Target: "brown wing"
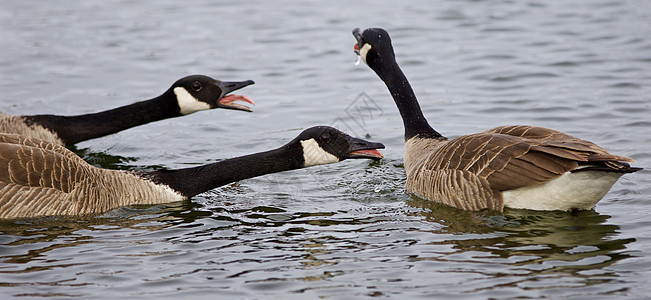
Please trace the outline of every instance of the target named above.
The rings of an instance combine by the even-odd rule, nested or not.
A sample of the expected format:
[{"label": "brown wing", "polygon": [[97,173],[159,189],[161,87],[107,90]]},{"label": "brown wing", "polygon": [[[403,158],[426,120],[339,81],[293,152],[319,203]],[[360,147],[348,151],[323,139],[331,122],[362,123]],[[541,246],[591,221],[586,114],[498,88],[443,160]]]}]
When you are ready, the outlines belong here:
[{"label": "brown wing", "polygon": [[632,172],[641,168],[630,168],[625,162],[633,162],[631,158],[613,155],[591,142],[579,139],[551,129],[529,126],[502,126],[480,133],[464,136],[445,142],[439,147],[440,141],[432,141],[430,150],[422,144],[416,149],[418,153],[409,155],[419,158],[413,171],[408,170],[407,189],[426,198],[462,209],[471,210],[489,209],[501,211],[503,207],[502,191],[510,190],[542,183],[578,168],[580,164],[596,164],[604,168],[615,171]]},{"label": "brown wing", "polygon": [[75,184],[88,176],[88,168],[93,168],[80,158],[70,151],[62,147],[39,140],[22,138],[14,135],[0,134],[0,218],[6,218],[27,215],[39,215],[36,212],[46,209],[52,211],[71,209],[73,204],[69,202],[69,194],[75,188]]},{"label": "brown wing", "polygon": [[539,184],[556,177],[566,172],[576,169],[580,163],[587,162],[607,161],[612,162],[633,160],[627,157],[613,155],[604,149],[591,142],[579,139],[557,131],[541,127],[527,126],[502,126],[481,133],[464,136],[452,140],[436,152],[430,160],[429,169],[451,169],[466,170],[486,179],[492,188],[497,191],[501,191]]},{"label": "brown wing", "polygon": [[4,133],[0,133],[0,143],[14,144],[18,145],[22,145],[39,148],[46,150],[50,150],[54,152],[58,153],[72,159],[78,159],[82,161],[84,160],[80,158],[74,153],[63,146],[49,142],[50,141],[43,140],[36,138],[31,138],[16,134]]},{"label": "brown wing", "polygon": [[58,145],[63,145],[63,143],[56,134],[41,126],[36,124],[28,125],[24,116],[19,116],[7,115],[0,112],[0,132],[4,133],[17,134],[24,137],[39,139]]},{"label": "brown wing", "polygon": [[490,133],[503,134],[517,137],[521,137],[526,140],[539,143],[541,147],[537,147],[533,150],[544,152],[569,159],[585,162],[612,161],[627,162],[636,162],[632,159],[624,156],[613,155],[606,150],[589,141],[579,139],[561,132],[546,128],[531,126],[502,126],[486,131],[486,133]]}]

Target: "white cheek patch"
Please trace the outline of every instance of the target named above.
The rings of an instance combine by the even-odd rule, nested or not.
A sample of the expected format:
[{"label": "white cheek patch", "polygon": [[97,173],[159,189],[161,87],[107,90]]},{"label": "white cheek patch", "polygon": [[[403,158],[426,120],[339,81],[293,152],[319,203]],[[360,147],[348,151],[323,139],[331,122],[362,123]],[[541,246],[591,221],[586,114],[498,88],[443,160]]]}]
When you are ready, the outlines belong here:
[{"label": "white cheek patch", "polygon": [[201,101],[194,97],[184,88],[180,87],[177,87],[173,90],[177,98],[177,101],[180,108],[180,113],[183,115],[187,115],[198,111],[211,109],[208,103]]},{"label": "white cheek patch", "polygon": [[340,160],[335,156],[329,153],[319,146],[317,142],[313,139],[308,139],[310,140],[301,141],[302,149],[303,147],[304,165],[306,167],[339,162]]},{"label": "white cheek patch", "polygon": [[366,64],[368,64],[366,60],[367,55],[369,51],[370,51],[372,47],[370,44],[366,43],[365,43],[359,51],[360,51],[360,56]]}]

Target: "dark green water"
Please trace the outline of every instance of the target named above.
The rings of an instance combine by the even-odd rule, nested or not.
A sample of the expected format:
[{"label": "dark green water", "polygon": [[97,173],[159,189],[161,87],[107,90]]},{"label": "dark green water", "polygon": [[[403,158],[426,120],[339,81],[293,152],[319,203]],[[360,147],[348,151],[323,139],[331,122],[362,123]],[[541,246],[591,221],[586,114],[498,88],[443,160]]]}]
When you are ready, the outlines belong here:
[{"label": "dark green water", "polygon": [[356,136],[385,143],[384,161],[351,161],[261,177],[236,183],[201,195],[191,201],[155,206],[121,208],[99,216],[0,221],[0,297],[159,298],[289,299],[414,298],[552,298],[556,299],[645,298],[650,294],[651,266],[651,179],[647,170],[623,177],[594,210],[575,213],[507,210],[503,214],[463,212],[418,199],[405,193],[402,160],[402,121],[384,85],[367,67],[354,65],[352,28],[382,26],[391,33],[398,60],[416,91],[426,116],[437,130],[452,137],[508,124],[529,124],[554,128],[597,143],[614,153],[634,157],[641,167],[651,168],[651,22],[651,1],[542,1],[290,2],[159,1],[147,4],[130,1],[41,2],[17,1],[0,5],[0,111],[12,114],[75,114],[97,111],[156,96],[181,76],[198,73],[225,80],[255,79],[256,84],[241,91],[256,101],[255,113],[215,110],[147,125],[75,146],[79,154],[96,165],[122,169],[175,168],[200,164],[277,147],[312,125],[333,125]]}]

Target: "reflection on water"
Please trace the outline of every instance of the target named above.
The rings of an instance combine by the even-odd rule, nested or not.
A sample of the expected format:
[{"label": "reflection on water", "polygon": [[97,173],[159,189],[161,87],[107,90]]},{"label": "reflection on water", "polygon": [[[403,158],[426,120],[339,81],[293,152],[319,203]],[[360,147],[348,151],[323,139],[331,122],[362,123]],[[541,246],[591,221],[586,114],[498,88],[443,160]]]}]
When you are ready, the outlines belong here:
[{"label": "reflection on water", "polygon": [[[94,243],[92,232],[120,228],[131,228],[136,227],[140,229],[159,230],[171,225],[158,221],[175,220],[173,216],[165,214],[165,210],[191,209],[190,202],[179,202],[165,205],[167,206],[144,207],[140,209],[136,207],[122,208],[109,212],[103,216],[71,217],[46,217],[33,219],[11,220],[0,220],[0,230],[3,241],[0,252],[5,263],[23,264],[42,259],[49,252],[59,248],[76,246],[87,243]],[[153,215],[142,215],[147,213],[156,213]],[[157,217],[161,212],[165,216]],[[156,220],[156,225],[150,222]],[[33,245],[28,248],[24,245]],[[141,214],[144,218],[138,218]],[[26,272],[31,270],[25,268]],[[24,247],[15,247],[20,245]]]},{"label": "reflection on water", "polygon": [[[540,212],[508,209],[501,215],[490,212],[470,212],[457,210],[414,196],[407,204],[422,209],[415,213],[429,221],[445,225],[438,232],[452,234],[449,239],[436,240],[432,244],[453,246],[444,257],[436,257],[438,261],[466,262],[480,261],[478,262],[509,265],[511,270],[517,270],[517,275],[524,278],[508,283],[515,286],[526,287],[544,278],[552,276],[558,277],[571,276],[574,285],[591,285],[616,280],[619,276],[614,271],[607,271],[607,267],[623,259],[631,257],[623,251],[628,243],[635,242],[633,238],[625,239],[617,238],[618,226],[604,223],[611,217],[591,210],[570,212]],[[475,273],[479,271],[470,268],[461,272]],[[495,277],[504,270],[496,268]],[[482,274],[486,275],[486,270],[481,270]]]},{"label": "reflection on water", "polygon": [[[398,202],[372,208],[360,205],[333,211],[295,211],[273,206],[243,207],[218,196],[213,201],[223,201],[221,206],[206,207],[196,202],[188,201],[162,206],[121,208],[96,218],[44,218],[29,220],[0,222],[2,263],[0,274],[23,274],[38,278],[41,284],[73,287],[84,284],[84,278],[99,276],[116,276],[122,280],[166,282],[181,280],[211,281],[227,290],[247,289],[317,295],[334,287],[349,288],[351,278],[367,278],[365,295],[389,295],[391,290],[410,287],[414,295],[434,287],[442,288],[451,283],[445,279],[435,284],[425,278],[443,273],[461,286],[449,290],[478,296],[495,289],[518,288],[543,290],[556,287],[584,287],[616,281],[620,275],[607,268],[629,256],[625,251],[626,245],[636,240],[617,238],[619,227],[605,222],[611,217],[593,211],[565,212],[537,212],[510,210],[501,215],[491,212],[464,212],[414,197],[405,197],[406,207]],[[5,277],[0,286],[34,285],[33,279]],[[57,272],[61,267],[76,275],[62,278]],[[156,262],[162,260],[169,264],[156,272]],[[136,257],[138,264],[124,264]],[[205,257],[194,263],[197,253]],[[415,273],[405,272],[403,268],[416,269]]]},{"label": "reflection on water", "polygon": [[79,148],[75,146],[70,146],[69,149],[74,152],[87,162],[94,166],[107,169],[132,170],[151,170],[164,168],[159,165],[144,166],[131,164],[132,162],[136,162],[138,158],[132,157],[127,157],[111,154],[106,151],[98,152],[88,148]]}]

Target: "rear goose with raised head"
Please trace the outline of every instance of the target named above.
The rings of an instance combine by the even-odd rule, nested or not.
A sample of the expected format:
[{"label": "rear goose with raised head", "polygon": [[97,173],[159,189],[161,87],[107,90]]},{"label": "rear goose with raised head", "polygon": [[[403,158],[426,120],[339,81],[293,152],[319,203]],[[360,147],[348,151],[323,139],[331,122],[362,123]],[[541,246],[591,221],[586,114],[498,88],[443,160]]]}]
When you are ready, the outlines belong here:
[{"label": "rear goose with raised head", "polygon": [[384,148],[382,144],[354,138],[332,127],[319,126],[307,129],[286,145],[270,151],[233,158],[197,167],[173,170],[140,171],[136,172],[104,169],[92,166],[64,147],[34,138],[27,138],[13,134],[0,134],[0,167],[0,196],[0,218],[19,218],[58,215],[75,215],[99,213],[126,205],[166,203],[183,200],[223,185],[248,178],[289,170],[337,162],[351,158],[382,159],[382,154],[375,149]]},{"label": "rear goose with raised head", "polygon": [[631,158],[614,155],[591,142],[579,139],[551,129],[532,126],[502,126],[484,132],[463,136],[449,140],[433,129],[424,117],[412,88],[397,63],[390,37],[384,29],[371,28],[363,31],[356,29],[352,32],[357,41],[355,51],[361,58],[386,84],[398,108],[404,123],[405,133],[404,165],[407,176],[406,190],[424,198],[467,210],[477,210],[486,209],[502,211],[504,207],[538,210],[592,209],[623,174],[638,171],[642,168],[631,167],[625,162],[634,162]]},{"label": "rear goose with raised head", "polygon": [[45,115],[16,116],[0,113],[0,132],[18,134],[23,136],[36,138],[48,141],[55,144],[68,146],[79,142],[112,134],[129,128],[164,119],[186,115],[199,111],[217,108],[221,108],[251,111],[249,107],[234,102],[239,100],[253,104],[251,99],[242,95],[228,95],[229,93],[254,83],[250,80],[238,82],[227,82],[216,80],[204,75],[191,75],[178,80],[165,92],[159,96],[152,99],[138,102],[102,112],[73,116]]}]

